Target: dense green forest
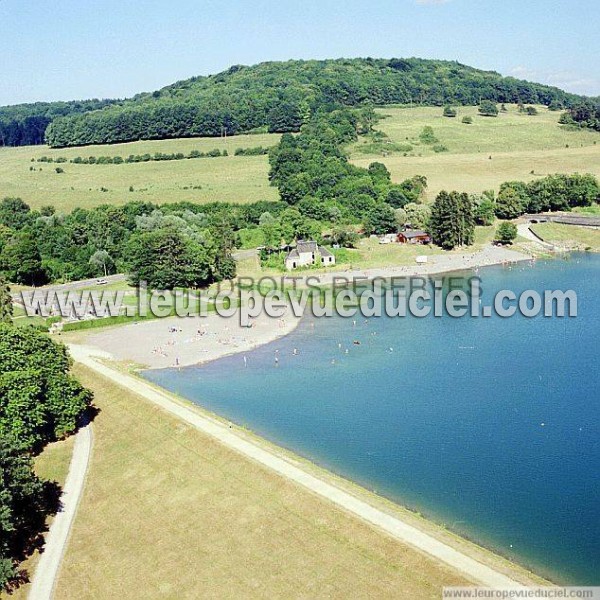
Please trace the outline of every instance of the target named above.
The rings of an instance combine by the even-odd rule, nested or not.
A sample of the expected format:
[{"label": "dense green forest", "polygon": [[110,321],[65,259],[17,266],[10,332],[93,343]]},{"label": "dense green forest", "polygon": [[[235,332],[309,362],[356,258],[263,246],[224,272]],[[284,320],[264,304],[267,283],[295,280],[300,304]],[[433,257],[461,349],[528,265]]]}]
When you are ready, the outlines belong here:
[{"label": "dense green forest", "polygon": [[475,105],[484,100],[506,103],[541,104],[568,108],[580,102],[581,98],[556,88],[502,76],[495,72],[478,70],[453,61],[414,59],[351,59],[269,62],[251,66],[234,66],[219,74],[180,81],[155,92],[141,94],[111,106],[109,101],[38,104],[0,109],[0,122],[6,131],[3,144],[10,145],[41,143],[45,127],[52,120],[46,132],[47,142],[53,147],[197,136],[219,136],[225,133],[229,135],[261,129],[276,132],[296,131],[321,107],[399,104],[442,105],[451,104]]},{"label": "dense green forest", "polygon": [[159,206],[143,202],[131,202],[122,206],[103,205],[93,209],[77,209],[67,215],[59,214],[50,205],[36,212],[19,198],[5,198],[0,203],[0,274],[13,282],[36,286],[49,281],[80,279],[124,271],[130,273],[133,284],[144,278],[150,286],[158,288],[181,286],[195,287],[235,276],[235,264],[231,256],[231,250],[237,242],[236,231],[257,224],[265,211],[277,216],[286,206],[280,202],[260,202],[249,205],[231,205],[224,203],[205,205],[186,203]]},{"label": "dense green forest", "polygon": [[55,118],[68,115],[78,114],[101,109],[118,101],[111,100],[94,100],[63,102],[43,102],[0,107],[0,146],[18,146],[43,144],[45,140],[45,133],[48,126]]}]

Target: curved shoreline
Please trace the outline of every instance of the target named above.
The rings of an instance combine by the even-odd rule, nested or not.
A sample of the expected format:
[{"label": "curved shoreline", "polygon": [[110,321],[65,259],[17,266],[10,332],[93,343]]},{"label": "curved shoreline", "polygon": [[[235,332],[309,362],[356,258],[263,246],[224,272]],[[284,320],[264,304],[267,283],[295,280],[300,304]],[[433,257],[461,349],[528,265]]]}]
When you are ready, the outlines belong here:
[{"label": "curved shoreline", "polygon": [[[88,332],[68,338],[83,342],[87,346],[96,347],[121,361],[132,363],[140,368],[157,369],[185,367],[200,365],[229,355],[249,352],[257,347],[280,339],[295,330],[302,317],[295,317],[288,305],[283,317],[277,320],[263,313],[252,319],[252,327],[242,326],[239,318],[222,317],[216,313],[196,318],[172,317],[140,321],[108,328],[98,332]],[[368,280],[431,276],[504,264],[511,264],[533,260],[529,255],[502,247],[486,246],[482,251],[462,255],[452,254],[432,257],[426,264],[360,270],[336,271],[314,274],[309,273],[299,277],[284,276],[300,288],[304,287],[309,279],[311,284],[326,287],[346,282],[350,283]]]},{"label": "curved shoreline", "polygon": [[[128,362],[137,368],[148,363],[131,352],[136,346],[136,338],[141,335],[136,347],[149,354],[148,339],[154,339],[153,334],[163,335],[175,324],[182,325],[177,332],[169,332],[170,337],[179,336],[184,344],[189,327],[184,329],[186,322],[191,323],[192,329],[198,326],[198,320],[173,317],[112,328],[104,332],[86,335],[86,345],[70,346],[75,359],[118,384],[127,387],[237,451],[322,496],[396,538],[468,575],[473,580],[484,585],[509,587],[522,584],[553,585],[536,575],[529,573],[526,567],[513,562],[499,554],[451,531],[440,536],[447,542],[440,542],[439,526],[395,502],[375,496],[377,508],[373,504],[370,492],[360,486],[320,467],[306,468],[308,461],[260,437],[250,435],[208,411],[134,376],[125,374],[107,364],[104,359]],[[285,324],[278,327],[275,320],[269,318],[252,329],[260,334],[232,345],[223,344],[208,351],[199,359],[197,351],[189,353],[176,365],[165,360],[161,365],[154,359],[148,367],[154,369],[198,365],[230,355],[242,353],[279,339],[293,332],[301,319],[285,319]],[[351,274],[363,277],[426,276],[500,264],[532,260],[529,256],[508,250],[510,258],[509,262],[504,254],[481,252],[469,256],[477,264],[452,261],[442,265],[431,263],[426,267],[398,267],[391,269],[369,270]],[[209,330],[220,323],[223,328],[235,322],[240,327],[238,321],[211,315],[203,318]],[[498,570],[481,563],[480,559],[487,563],[501,562],[503,568]],[[385,501],[393,507],[389,512],[378,507]],[[397,517],[398,511],[412,513],[406,517]],[[211,331],[213,340],[219,328]],[[455,540],[449,545],[446,538]],[[249,329],[241,328],[242,332],[247,333]],[[291,462],[292,472],[287,471]],[[467,546],[466,554],[461,546]]]}]

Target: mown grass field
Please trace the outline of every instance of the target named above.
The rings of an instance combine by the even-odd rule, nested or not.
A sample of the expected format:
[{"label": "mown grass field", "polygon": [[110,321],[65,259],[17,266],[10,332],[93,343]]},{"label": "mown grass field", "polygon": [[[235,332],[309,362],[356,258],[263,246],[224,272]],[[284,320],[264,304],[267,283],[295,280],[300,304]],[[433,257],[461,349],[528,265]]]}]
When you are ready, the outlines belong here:
[{"label": "mown grass field", "polygon": [[[385,156],[381,152],[366,154],[360,151],[370,143],[364,138],[351,147],[351,159],[355,164],[365,167],[374,160],[382,162],[389,168],[394,181],[401,181],[416,174],[426,175],[429,183],[427,198],[432,200],[441,189],[456,190],[474,193],[489,189],[497,189],[502,182],[516,179],[527,180],[553,173],[590,172],[600,177],[600,135],[596,132],[565,127],[558,124],[560,113],[550,111],[538,105],[538,115],[530,116],[520,113],[515,105],[507,105],[507,112],[500,112],[497,118],[478,116],[477,107],[457,107],[458,115],[454,118],[442,117],[442,108],[398,108],[389,107],[376,110],[383,118],[375,127],[388,135],[391,143],[410,144],[414,148],[404,156],[404,152],[392,152]],[[423,144],[418,137],[424,126],[431,126],[439,143],[449,148],[446,152],[434,153],[433,144]],[[471,116],[474,124],[468,125],[461,122],[463,116]]]},{"label": "mown grass field", "polygon": [[94,390],[99,413],[94,422],[95,442],[88,480],[56,588],[56,598],[139,598],[142,590],[145,598],[267,598],[301,597],[370,598],[439,598],[442,585],[461,585],[462,578],[307,492],[243,458],[199,432],[168,415],[141,398],[78,366],[75,370],[82,383]]},{"label": "mown grass field", "polygon": [[[52,203],[60,211],[66,212],[78,207],[92,207],[101,204],[121,204],[135,200],[165,203],[184,201],[203,203],[214,201],[245,202],[277,199],[277,190],[268,184],[268,158],[264,156],[233,156],[235,149],[260,146],[267,147],[277,144],[279,137],[273,133],[230,137],[225,140],[218,138],[193,138],[59,149],[50,149],[44,145],[13,148],[0,148],[0,197],[17,196],[35,208]],[[188,154],[192,150],[206,152],[216,148],[228,151],[229,156],[224,157],[111,165],[98,164],[46,163],[30,162],[41,157],[64,157],[68,160],[78,157],[121,156],[125,158],[131,154],[180,153]],[[64,173],[56,173],[56,167],[62,168]]]}]

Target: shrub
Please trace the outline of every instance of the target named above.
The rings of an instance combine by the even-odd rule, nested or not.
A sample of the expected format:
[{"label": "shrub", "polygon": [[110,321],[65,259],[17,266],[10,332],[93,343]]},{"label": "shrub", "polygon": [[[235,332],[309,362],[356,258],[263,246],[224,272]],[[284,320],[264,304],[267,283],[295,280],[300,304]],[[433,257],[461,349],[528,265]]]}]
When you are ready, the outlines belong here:
[{"label": "shrub", "polygon": [[438,145],[434,145],[432,149],[437,153],[446,152],[448,151],[448,147],[442,144],[436,144]]},{"label": "shrub", "polygon": [[425,144],[436,144],[439,140],[435,136],[433,128],[429,126],[425,126],[422,130],[419,137],[420,141]]},{"label": "shrub", "polygon": [[473,120],[471,116],[464,116],[462,119],[462,123],[465,124],[472,124],[473,122]]},{"label": "shrub", "polygon": [[496,117],[498,114],[498,109],[496,103],[490,100],[482,100],[479,107],[479,113],[483,116]]},{"label": "shrub", "polygon": [[443,116],[452,118],[457,116],[457,112],[456,109],[450,106],[446,106],[443,111]]}]

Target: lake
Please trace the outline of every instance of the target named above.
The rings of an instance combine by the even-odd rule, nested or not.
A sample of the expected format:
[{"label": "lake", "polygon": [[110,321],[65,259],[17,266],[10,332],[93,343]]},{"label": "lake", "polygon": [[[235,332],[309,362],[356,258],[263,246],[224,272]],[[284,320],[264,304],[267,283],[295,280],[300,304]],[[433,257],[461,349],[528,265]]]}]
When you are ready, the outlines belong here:
[{"label": "lake", "polygon": [[252,431],[429,518],[562,584],[600,585],[600,395],[598,294],[600,290],[600,256],[574,253],[562,259],[480,270],[484,304],[494,290],[573,289],[579,294],[577,318],[416,318],[345,319],[340,317],[324,319],[305,318],[293,334],[246,354],[247,366],[238,354],[202,366],[144,372],[148,379]]}]

